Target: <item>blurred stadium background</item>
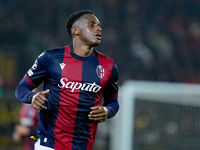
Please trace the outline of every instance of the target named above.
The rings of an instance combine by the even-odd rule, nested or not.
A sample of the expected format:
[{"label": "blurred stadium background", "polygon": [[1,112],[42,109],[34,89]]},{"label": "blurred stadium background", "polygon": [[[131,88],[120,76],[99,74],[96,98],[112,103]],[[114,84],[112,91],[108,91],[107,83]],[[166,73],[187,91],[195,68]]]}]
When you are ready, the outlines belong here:
[{"label": "blurred stadium background", "polygon": [[16,143],[12,141],[11,136],[15,126],[19,121],[19,110],[22,103],[15,99],[14,94],[15,87],[40,53],[46,49],[62,46],[70,43],[71,41],[65,30],[65,24],[66,20],[71,13],[80,9],[92,9],[101,22],[103,30],[103,36],[102,43],[97,49],[112,58],[116,63],[119,70],[120,90],[120,104],[122,105],[119,113],[115,118],[105,123],[99,125],[96,142],[93,150],[124,150],[124,144],[127,150],[199,150],[200,146],[199,142],[200,136],[200,101],[199,97],[200,69],[200,20],[199,16],[200,4],[200,0],[88,0],[45,0],[39,1],[27,0],[0,0],[0,150],[21,150],[23,143]]}]

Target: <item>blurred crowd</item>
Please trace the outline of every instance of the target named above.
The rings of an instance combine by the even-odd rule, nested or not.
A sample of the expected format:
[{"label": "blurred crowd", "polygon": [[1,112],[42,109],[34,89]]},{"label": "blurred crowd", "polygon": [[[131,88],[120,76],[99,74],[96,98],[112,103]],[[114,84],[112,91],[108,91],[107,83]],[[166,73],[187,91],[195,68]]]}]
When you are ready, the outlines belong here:
[{"label": "blurred crowd", "polygon": [[63,46],[72,43],[65,29],[65,24],[66,20],[72,12],[81,9],[89,9],[93,11],[101,22],[103,30],[103,37],[102,44],[97,49],[114,59],[119,69],[120,83],[128,79],[179,82],[200,83],[200,61],[199,57],[200,53],[200,21],[198,16],[198,12],[200,8],[200,4],[199,0],[125,0],[90,0],[86,1],[76,0],[57,0],[59,1],[49,0],[35,1],[17,0],[13,1],[9,0],[1,0],[0,3],[0,45],[13,45],[16,47],[15,52],[24,60],[20,62],[20,69],[25,67],[23,61],[32,64],[34,60],[43,50],[55,47]]},{"label": "blurred crowd", "polygon": [[199,17],[197,16],[200,5],[200,2],[196,0],[188,1],[190,0],[161,0],[163,1],[155,0],[151,1],[144,0],[136,2],[138,7],[137,6],[135,13],[131,13],[136,17],[132,19],[133,25],[135,21],[136,30],[128,36],[131,37],[130,46],[133,58],[133,64],[131,75],[135,78],[149,80],[161,81],[178,82],[182,82],[199,83],[199,55],[200,49],[199,45],[200,37],[200,28]]}]

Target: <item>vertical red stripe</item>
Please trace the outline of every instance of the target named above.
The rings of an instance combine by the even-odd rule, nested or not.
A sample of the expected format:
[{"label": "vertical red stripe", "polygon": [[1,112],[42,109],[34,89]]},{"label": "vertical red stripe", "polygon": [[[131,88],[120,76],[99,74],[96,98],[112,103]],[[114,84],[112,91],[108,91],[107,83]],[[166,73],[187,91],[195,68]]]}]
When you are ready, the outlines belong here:
[{"label": "vertical red stripe", "polygon": [[[56,139],[54,148],[57,149],[71,149],[72,147],[72,141],[75,124],[76,115],[78,106],[79,98],[79,90],[74,91],[74,93],[71,92],[71,89],[62,88],[61,91],[60,97],[59,110],[56,123],[54,132],[55,134],[55,139]],[[70,50],[69,46],[65,48],[65,55],[63,61],[64,64],[66,64],[63,70],[62,71],[62,78],[66,78],[69,80],[66,82],[75,81],[81,83],[82,77],[82,62],[80,61],[75,61],[75,60],[70,54]],[[60,146],[64,144],[64,147]]]}]

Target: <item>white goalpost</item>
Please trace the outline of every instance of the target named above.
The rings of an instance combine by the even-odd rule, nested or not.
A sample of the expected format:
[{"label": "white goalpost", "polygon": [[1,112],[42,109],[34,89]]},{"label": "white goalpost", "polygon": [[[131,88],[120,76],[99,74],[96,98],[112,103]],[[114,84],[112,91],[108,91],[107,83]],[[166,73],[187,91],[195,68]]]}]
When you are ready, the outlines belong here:
[{"label": "white goalpost", "polygon": [[196,132],[200,131],[200,89],[200,85],[196,84],[173,83],[165,82],[137,81],[127,80],[120,88],[119,97],[120,109],[117,115],[110,122],[110,150],[138,150],[155,149],[153,150],[162,149],[189,149],[199,149],[200,147],[197,141],[200,137],[200,133]]}]

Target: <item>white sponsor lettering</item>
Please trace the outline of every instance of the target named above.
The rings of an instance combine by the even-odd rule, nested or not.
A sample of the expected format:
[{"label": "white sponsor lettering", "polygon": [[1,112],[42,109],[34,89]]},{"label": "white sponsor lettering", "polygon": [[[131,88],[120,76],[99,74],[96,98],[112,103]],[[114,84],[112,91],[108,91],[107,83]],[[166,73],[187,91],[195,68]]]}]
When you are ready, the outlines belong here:
[{"label": "white sponsor lettering", "polygon": [[64,88],[71,89],[71,92],[75,92],[74,91],[79,89],[85,91],[97,93],[101,88],[99,85],[94,82],[93,83],[89,83],[85,82],[86,83],[72,82],[68,81],[68,79],[66,78],[61,78],[60,80],[60,84],[58,84],[59,89],[60,88]]}]

